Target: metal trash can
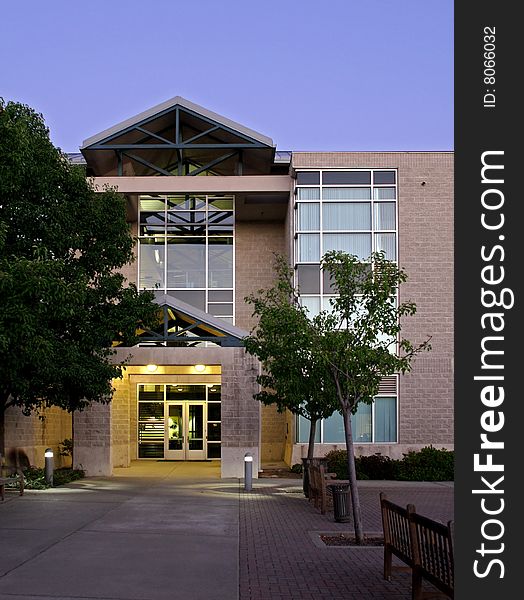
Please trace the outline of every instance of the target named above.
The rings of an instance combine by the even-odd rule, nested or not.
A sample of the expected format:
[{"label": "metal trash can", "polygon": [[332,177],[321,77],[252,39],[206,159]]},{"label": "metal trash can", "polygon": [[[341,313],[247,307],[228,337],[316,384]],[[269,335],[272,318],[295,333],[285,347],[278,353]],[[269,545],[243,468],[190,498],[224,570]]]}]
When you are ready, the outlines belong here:
[{"label": "metal trash can", "polygon": [[333,499],[334,518],[336,522],[349,522],[351,512],[350,501],[349,484],[329,485],[331,490]]}]

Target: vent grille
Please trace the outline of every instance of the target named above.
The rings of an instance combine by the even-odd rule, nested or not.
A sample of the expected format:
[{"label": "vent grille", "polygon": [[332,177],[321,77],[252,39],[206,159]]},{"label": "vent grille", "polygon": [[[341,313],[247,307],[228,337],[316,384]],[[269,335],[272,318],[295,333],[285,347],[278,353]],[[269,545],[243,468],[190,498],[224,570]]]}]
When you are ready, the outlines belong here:
[{"label": "vent grille", "polygon": [[379,387],[379,395],[397,395],[397,377],[393,375],[394,376],[387,376],[382,379]]}]

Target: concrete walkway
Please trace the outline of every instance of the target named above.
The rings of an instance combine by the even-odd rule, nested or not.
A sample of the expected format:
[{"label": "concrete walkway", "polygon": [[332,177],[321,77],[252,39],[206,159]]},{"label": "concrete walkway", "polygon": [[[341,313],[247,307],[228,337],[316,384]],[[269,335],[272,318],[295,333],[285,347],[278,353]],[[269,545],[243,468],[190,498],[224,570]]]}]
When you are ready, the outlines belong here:
[{"label": "concrete walkway", "polygon": [[[351,525],[334,523],[333,514],[320,515],[302,494],[301,481],[294,479],[260,479],[255,481],[252,492],[244,492],[242,483],[235,479],[220,481],[217,463],[198,463],[142,462],[116,472],[115,477],[85,479],[67,486],[44,491],[29,491],[22,497],[8,491],[4,504],[0,503],[0,600],[84,599],[111,600],[196,600],[212,598],[218,600],[302,600],[330,598],[358,599],[371,596],[375,599],[410,600],[410,579],[403,574],[390,583],[382,580],[382,548],[327,547],[320,539],[319,533],[351,532]],[[366,532],[381,531],[377,493],[383,488],[393,500],[403,504],[414,502],[419,512],[444,521],[453,517],[453,487],[449,484],[421,484],[390,482],[359,482]]]},{"label": "concrete walkway", "polygon": [[55,489],[43,491],[27,491],[23,498],[11,492],[0,509],[0,600],[20,600],[85,598],[135,600],[199,599],[235,600],[238,596],[238,526],[239,489],[238,480],[219,480],[217,467],[212,463],[201,463],[198,480],[192,479],[186,465],[178,463],[149,463],[121,471],[112,479],[88,479]]}]

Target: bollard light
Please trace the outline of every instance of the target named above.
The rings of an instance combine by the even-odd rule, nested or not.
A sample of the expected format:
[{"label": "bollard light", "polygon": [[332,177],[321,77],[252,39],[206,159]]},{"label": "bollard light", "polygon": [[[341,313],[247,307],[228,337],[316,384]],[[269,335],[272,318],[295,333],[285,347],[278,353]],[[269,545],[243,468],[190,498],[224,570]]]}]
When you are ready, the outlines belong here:
[{"label": "bollard light", "polygon": [[48,448],[44,452],[45,462],[45,477],[46,483],[52,486],[53,484],[54,459],[54,454],[52,449]]},{"label": "bollard light", "polygon": [[247,452],[244,457],[244,491],[252,491],[252,471],[253,457],[251,453]]}]

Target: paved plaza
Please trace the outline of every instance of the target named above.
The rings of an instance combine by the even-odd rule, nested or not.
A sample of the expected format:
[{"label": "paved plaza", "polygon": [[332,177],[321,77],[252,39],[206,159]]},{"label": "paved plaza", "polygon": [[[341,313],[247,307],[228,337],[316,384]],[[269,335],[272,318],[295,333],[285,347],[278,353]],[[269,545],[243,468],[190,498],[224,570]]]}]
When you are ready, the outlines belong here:
[{"label": "paved plaza", "polygon": [[[243,482],[236,479],[220,479],[217,463],[136,462],[130,469],[117,469],[114,477],[85,479],[62,487],[43,491],[27,491],[22,498],[10,490],[0,508],[0,600],[90,599],[105,600],[205,600],[281,600],[358,599],[362,598],[410,600],[410,580],[407,574],[396,575],[391,583],[382,579],[382,547],[326,547],[319,537],[320,533],[352,532],[352,523],[335,523],[332,511],[323,516],[303,497],[301,480],[264,477],[255,481],[251,492],[244,492]],[[378,494],[382,489],[398,504],[414,503],[418,512],[445,522],[453,517],[453,485],[444,483],[359,482],[365,532],[381,532]]]}]

